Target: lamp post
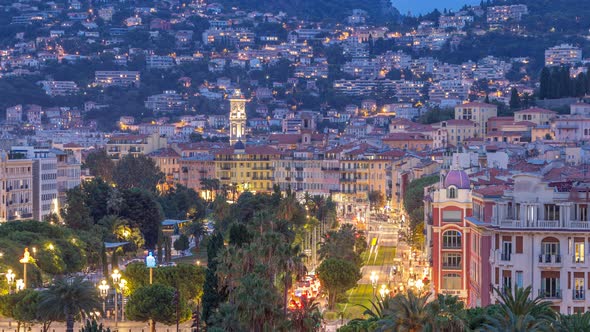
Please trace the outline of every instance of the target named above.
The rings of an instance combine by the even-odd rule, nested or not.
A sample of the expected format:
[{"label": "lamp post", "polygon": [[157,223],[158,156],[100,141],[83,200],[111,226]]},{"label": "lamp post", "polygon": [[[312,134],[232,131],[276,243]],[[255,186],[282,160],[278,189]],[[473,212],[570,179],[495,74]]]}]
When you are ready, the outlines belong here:
[{"label": "lamp post", "polygon": [[381,301],[383,301],[386,295],[388,295],[390,291],[387,289],[386,285],[383,284],[380,289],[379,292],[381,297]]},{"label": "lamp post", "polygon": [[153,255],[153,252],[149,251],[148,255],[145,260],[146,266],[149,270],[149,276],[150,286],[153,282],[153,268],[157,267],[156,266],[156,259]]},{"label": "lamp post", "polygon": [[26,288],[27,276],[27,264],[31,262],[31,259],[30,254],[28,248],[25,248],[23,255],[23,259],[22,257],[19,262],[23,264],[24,269],[23,278],[23,289]]},{"label": "lamp post", "polygon": [[118,303],[117,286],[119,283],[121,279],[121,275],[117,269],[115,269],[111,275],[113,282],[115,294],[115,326],[117,326],[118,318]]},{"label": "lamp post", "polygon": [[373,290],[373,297],[376,297],[376,292],[377,284],[379,277],[376,273],[375,271],[372,271],[369,279],[370,279]]},{"label": "lamp post", "polygon": [[103,279],[98,287],[100,291],[100,296],[102,297],[103,301],[103,313],[106,317],[106,300],[108,293],[109,288],[110,288],[106,281],[106,280]]},{"label": "lamp post", "polygon": [[120,279],[119,286],[121,293],[121,321],[124,321],[125,319],[125,312],[124,303],[125,305],[124,297],[127,281],[124,279]]},{"label": "lamp post", "polygon": [[25,284],[23,280],[24,279],[19,279],[17,280],[16,281],[16,292],[18,292],[24,289],[25,288]]},{"label": "lamp post", "polygon": [[6,274],[7,284],[8,282],[8,288],[9,294],[11,293],[11,289],[12,283],[13,283],[15,279],[15,275],[11,269],[9,269]]}]

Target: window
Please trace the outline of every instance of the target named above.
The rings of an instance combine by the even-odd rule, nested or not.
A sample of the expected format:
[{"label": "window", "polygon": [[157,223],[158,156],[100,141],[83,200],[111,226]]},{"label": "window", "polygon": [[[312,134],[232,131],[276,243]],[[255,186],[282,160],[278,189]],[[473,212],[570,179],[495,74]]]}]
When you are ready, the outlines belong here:
[{"label": "window", "polygon": [[541,276],[541,288],[540,293],[546,298],[561,298],[559,271],[542,271]]},{"label": "window", "polygon": [[443,222],[459,222],[462,220],[461,217],[461,211],[448,211],[444,210],[446,211],[442,211],[442,216]]},{"label": "window", "polygon": [[448,197],[449,199],[453,199],[457,198],[457,189],[455,187],[451,186],[448,189]]},{"label": "window", "polygon": [[585,247],[584,242],[575,242],[574,245],[574,263],[584,263],[585,259],[585,250],[584,252]]},{"label": "window", "polygon": [[461,255],[457,253],[443,253],[443,269],[460,269],[461,267]]},{"label": "window", "polygon": [[574,295],[573,293],[574,300],[582,300],[585,298],[584,295],[584,278],[582,277],[580,278],[574,278]]},{"label": "window", "polygon": [[461,248],[462,244],[462,235],[459,231],[451,230],[450,230],[443,233],[443,248],[450,249],[455,249]]},{"label": "window", "polygon": [[521,288],[523,288],[523,271],[516,271],[515,274],[515,287],[516,289]]},{"label": "window", "polygon": [[545,215],[545,219],[548,220],[559,220],[559,208],[557,205],[553,204],[546,204],[544,205]]},{"label": "window", "polygon": [[462,289],[461,282],[461,276],[458,274],[444,274],[442,280],[442,289]]}]

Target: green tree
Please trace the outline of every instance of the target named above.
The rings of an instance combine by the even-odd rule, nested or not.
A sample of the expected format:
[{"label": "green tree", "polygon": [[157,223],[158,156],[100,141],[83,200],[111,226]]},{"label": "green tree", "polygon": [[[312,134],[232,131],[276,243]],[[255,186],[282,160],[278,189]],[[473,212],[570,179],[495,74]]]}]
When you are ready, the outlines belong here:
[{"label": "green tree", "polygon": [[430,293],[418,294],[409,289],[406,293],[400,293],[394,297],[386,300],[391,302],[389,305],[389,310],[385,315],[385,319],[381,320],[378,324],[382,330],[402,331],[421,331],[428,327],[433,318],[431,310],[429,310],[427,303]]},{"label": "green tree", "polygon": [[178,313],[175,305],[174,305],[176,290],[172,287],[156,283],[150,286],[144,286],[137,289],[130,295],[126,309],[126,316],[131,320],[146,322],[150,322],[150,332],[156,332],[156,323],[162,323],[167,325],[171,325],[175,323],[177,319],[181,322],[189,320],[191,312],[183,298],[178,299]]},{"label": "green tree", "polygon": [[360,267],[362,263],[360,255],[366,248],[366,243],[361,233],[357,231],[353,225],[349,224],[345,224],[338,230],[334,230],[330,231],[325,235],[324,240],[318,252],[321,259],[336,258],[352,262]]},{"label": "green tree", "polygon": [[349,261],[336,258],[328,258],[321,263],[316,272],[321,283],[327,292],[328,296],[328,308],[333,309],[339,296],[355,286],[357,282],[361,278],[361,274],[357,265]]},{"label": "green tree", "polygon": [[157,243],[161,227],[161,222],[163,219],[159,204],[150,192],[136,188],[123,191],[124,204],[121,213],[121,217],[125,218],[130,221],[132,227],[138,227],[144,238],[146,247],[153,249]]},{"label": "green tree", "polygon": [[292,331],[305,332],[309,332],[318,331],[323,321],[322,313],[321,312],[318,303],[307,299],[302,297],[301,306],[290,312],[289,319],[289,326]]},{"label": "green tree", "polygon": [[416,228],[423,222],[424,216],[424,204],[423,200],[424,194],[424,188],[433,184],[439,181],[439,175],[432,175],[413,180],[410,183],[405,193],[403,202],[404,208],[409,217],[411,231],[416,232]]},{"label": "green tree", "polygon": [[544,67],[541,72],[540,77],[540,82],[539,99],[543,99],[550,98],[551,92],[551,75],[550,70],[546,67]]},{"label": "green tree", "polygon": [[509,103],[510,107],[512,110],[516,110],[520,108],[521,106],[521,100],[519,95],[517,89],[513,87],[511,90],[511,95]]},{"label": "green tree", "polygon": [[203,307],[202,314],[203,321],[209,323],[209,319],[212,315],[214,311],[218,308],[224,297],[223,294],[219,288],[217,275],[218,257],[219,254],[224,247],[224,242],[222,234],[217,232],[212,235],[207,244],[207,248],[208,264],[206,272],[205,281],[203,288],[203,296],[202,303]]},{"label": "green tree", "polygon": [[372,210],[377,210],[381,209],[386,206],[385,205],[386,201],[385,199],[385,195],[381,191],[373,190],[375,191],[370,191],[368,194],[368,199]]},{"label": "green tree", "polygon": [[105,149],[99,149],[92,152],[86,157],[84,162],[83,167],[89,169],[91,175],[102,178],[105,182],[111,182],[113,179],[113,174],[115,166],[114,162],[108,155]]},{"label": "green tree", "polygon": [[188,237],[184,234],[181,234],[178,239],[175,240],[173,245],[175,250],[177,251],[181,251],[183,252],[189,248],[189,241]]},{"label": "green tree", "polygon": [[111,332],[110,328],[106,327],[104,327],[102,323],[98,324],[96,320],[94,319],[91,320],[87,319],[84,326],[80,328],[79,332]]},{"label": "green tree", "polygon": [[198,248],[200,244],[200,238],[206,235],[206,228],[204,220],[200,219],[194,219],[183,229],[185,234],[188,236],[192,236],[194,240],[196,248],[197,247]]},{"label": "green tree", "polygon": [[67,191],[67,203],[64,212],[64,221],[67,226],[72,229],[83,230],[89,229],[94,222],[90,214],[90,209],[86,206],[85,197],[81,187],[77,187]]},{"label": "green tree", "polygon": [[114,171],[113,179],[119,188],[123,189],[140,188],[149,191],[154,192],[158,183],[164,179],[163,173],[161,173],[152,159],[144,155],[135,156],[130,153],[122,158],[117,164]]},{"label": "green tree", "polygon": [[73,332],[75,317],[86,317],[95,310],[99,310],[101,306],[96,289],[92,283],[85,281],[80,277],[64,278],[58,279],[45,291],[41,293],[39,301],[39,312],[46,317],[63,317],[66,323],[66,332]]}]

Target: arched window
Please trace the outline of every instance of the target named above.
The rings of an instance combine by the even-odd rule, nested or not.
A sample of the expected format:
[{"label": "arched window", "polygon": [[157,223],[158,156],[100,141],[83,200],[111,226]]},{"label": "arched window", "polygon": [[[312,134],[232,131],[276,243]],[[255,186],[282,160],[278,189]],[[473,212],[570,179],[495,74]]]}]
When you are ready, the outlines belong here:
[{"label": "arched window", "polygon": [[450,186],[448,189],[447,194],[448,192],[448,198],[451,199],[456,199],[457,197],[457,188],[453,186]]},{"label": "arched window", "polygon": [[462,289],[461,282],[461,276],[458,274],[454,273],[450,273],[448,274],[444,274],[442,278],[442,289]]},{"label": "arched window", "polygon": [[454,230],[451,230],[444,232],[442,238],[442,243],[443,248],[448,249],[456,249],[461,248],[462,244],[462,234],[458,231]]}]

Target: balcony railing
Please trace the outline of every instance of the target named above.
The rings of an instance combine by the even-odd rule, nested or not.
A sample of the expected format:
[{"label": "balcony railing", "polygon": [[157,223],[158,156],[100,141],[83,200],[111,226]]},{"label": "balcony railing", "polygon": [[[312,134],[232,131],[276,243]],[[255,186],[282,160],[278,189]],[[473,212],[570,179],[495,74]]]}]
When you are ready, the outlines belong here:
[{"label": "balcony railing", "polygon": [[585,257],[578,257],[572,256],[572,262],[575,264],[580,264],[585,263]]},{"label": "balcony railing", "polygon": [[496,226],[500,226],[502,228],[518,228],[531,229],[535,228],[550,229],[577,229],[590,230],[590,222],[585,221],[569,220],[564,221],[554,220],[536,220],[530,221],[515,219],[504,219],[500,220],[493,220],[492,224]]},{"label": "balcony railing", "polygon": [[544,264],[561,264],[562,262],[561,255],[559,254],[540,254],[538,257],[538,262]]},{"label": "balcony railing", "polygon": [[558,290],[549,290],[539,289],[538,294],[539,296],[544,298],[547,299],[561,299],[562,297],[562,295],[561,290],[557,289]]},{"label": "balcony railing", "polygon": [[457,270],[462,268],[463,267],[459,264],[460,265],[443,264],[442,268],[448,270]]},{"label": "balcony railing", "polygon": [[571,292],[573,293],[572,296],[573,300],[585,300],[585,290],[583,289],[575,289]]},{"label": "balcony railing", "polygon": [[501,253],[500,256],[500,260],[503,261],[510,261],[511,259],[511,253]]}]

